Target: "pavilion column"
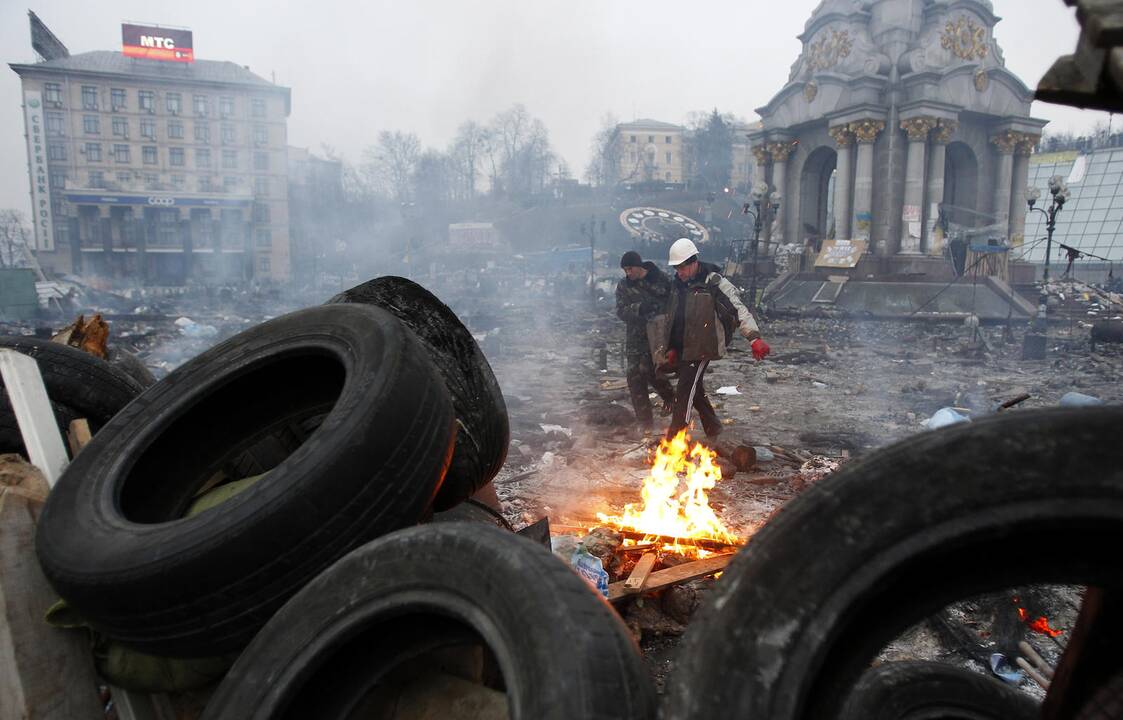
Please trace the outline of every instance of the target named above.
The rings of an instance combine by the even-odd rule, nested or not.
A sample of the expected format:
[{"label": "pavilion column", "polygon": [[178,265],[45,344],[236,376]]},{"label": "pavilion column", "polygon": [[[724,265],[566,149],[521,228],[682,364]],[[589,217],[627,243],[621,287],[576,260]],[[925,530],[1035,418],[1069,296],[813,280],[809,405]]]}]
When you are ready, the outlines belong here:
[{"label": "pavilion column", "polygon": [[828,132],[837,144],[837,157],[835,178],[834,201],[835,239],[851,239],[850,213],[852,164],[851,160],[854,135],[846,126],[831,127]]},{"label": "pavilion column", "polygon": [[884,121],[876,120],[863,120],[849,124],[849,128],[858,141],[855,174],[852,225],[853,239],[869,241],[872,227],[873,169],[873,147],[877,137],[885,127]]},{"label": "pavilion column", "polygon": [[1011,191],[1013,179],[1013,155],[1016,146],[1021,137],[1020,133],[1005,131],[990,139],[996,146],[999,155],[995,181],[993,212],[995,220],[995,225],[999,226],[1000,239],[1008,244],[1011,235],[1010,216]]},{"label": "pavilion column", "polygon": [[780,207],[774,216],[769,240],[770,245],[778,246],[784,243],[784,230],[786,211],[788,204],[785,193],[786,183],[786,170],[787,162],[796,146],[794,142],[785,141],[772,143],[768,146],[771,153],[773,164],[773,173],[772,180],[774,199],[779,196]]},{"label": "pavilion column", "polygon": [[917,117],[901,120],[900,126],[905,132],[908,138],[904,199],[901,218],[902,222],[898,254],[920,255],[922,234],[922,208],[924,197],[924,186],[926,171],[926,150],[928,134],[937,124],[936,118],[928,117]]},{"label": "pavilion column", "polygon": [[[768,144],[761,144],[753,147],[752,150],[755,160],[753,171],[753,188],[750,188],[750,192],[756,187],[767,182],[767,169],[771,162],[771,153],[768,149]],[[771,230],[770,226],[762,226],[758,240],[758,249],[761,254],[764,254],[770,235]]]},{"label": "pavilion column", "polygon": [[1010,244],[1015,247],[1020,247],[1024,240],[1026,209],[1024,195],[1028,182],[1029,160],[1040,137],[1027,134],[1022,134],[1015,148],[1013,167],[1013,179],[1011,191],[1010,214]]},{"label": "pavilion column", "polygon": [[958,126],[957,121],[941,119],[930,135],[931,145],[926,201],[925,205],[926,219],[924,245],[929,255],[942,255],[946,240],[941,232],[937,232],[937,224],[939,217],[939,207],[943,201],[945,186],[946,152],[947,145]]}]

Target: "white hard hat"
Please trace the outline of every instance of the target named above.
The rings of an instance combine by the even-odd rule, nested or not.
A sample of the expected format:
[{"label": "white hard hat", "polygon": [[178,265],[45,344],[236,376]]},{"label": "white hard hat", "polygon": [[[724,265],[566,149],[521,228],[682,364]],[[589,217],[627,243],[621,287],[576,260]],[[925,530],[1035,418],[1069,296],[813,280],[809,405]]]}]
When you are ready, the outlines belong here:
[{"label": "white hard hat", "polygon": [[699,251],[693,242],[687,238],[680,238],[673,243],[669,250],[669,265],[676,266],[681,264],[693,256],[698,255]]}]

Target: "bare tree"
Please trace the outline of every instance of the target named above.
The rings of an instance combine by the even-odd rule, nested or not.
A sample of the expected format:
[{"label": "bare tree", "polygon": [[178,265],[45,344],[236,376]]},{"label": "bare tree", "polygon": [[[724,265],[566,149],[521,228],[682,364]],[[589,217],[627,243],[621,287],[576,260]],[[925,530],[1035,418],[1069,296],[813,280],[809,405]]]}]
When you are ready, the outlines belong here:
[{"label": "bare tree", "polygon": [[25,253],[29,248],[30,233],[27,227],[24,214],[18,210],[12,209],[2,209],[0,213],[0,267],[10,268],[21,264]]},{"label": "bare tree", "polygon": [[527,195],[542,191],[549,180],[551,168],[556,158],[550,146],[547,129],[541,120],[532,117],[523,105],[517,104],[493,118],[489,131],[489,153],[494,175],[497,158],[504,191],[509,195]]},{"label": "bare tree", "polygon": [[607,186],[619,180],[619,166],[618,147],[616,142],[618,119],[609,112],[601,117],[601,127],[594,136],[591,145],[591,158],[584,175],[587,182],[596,186]]},{"label": "bare tree", "polygon": [[456,137],[453,141],[448,154],[455,177],[455,196],[459,199],[471,200],[477,195],[476,183],[487,146],[485,129],[474,121],[469,120],[460,125]]},{"label": "bare tree", "polygon": [[412,179],[421,147],[419,139],[415,134],[398,131],[382,131],[379,135],[378,144],[363,151],[362,171],[369,182],[380,188],[399,202],[408,201]]}]

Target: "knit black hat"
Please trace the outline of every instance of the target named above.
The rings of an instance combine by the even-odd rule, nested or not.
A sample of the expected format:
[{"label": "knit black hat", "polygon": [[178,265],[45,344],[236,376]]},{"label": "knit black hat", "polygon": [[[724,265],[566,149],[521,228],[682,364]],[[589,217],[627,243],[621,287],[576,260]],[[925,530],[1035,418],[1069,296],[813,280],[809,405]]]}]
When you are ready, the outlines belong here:
[{"label": "knit black hat", "polygon": [[642,267],[643,263],[642,259],[638,252],[634,251],[627,251],[622,257],[620,263],[620,268],[635,267]]}]

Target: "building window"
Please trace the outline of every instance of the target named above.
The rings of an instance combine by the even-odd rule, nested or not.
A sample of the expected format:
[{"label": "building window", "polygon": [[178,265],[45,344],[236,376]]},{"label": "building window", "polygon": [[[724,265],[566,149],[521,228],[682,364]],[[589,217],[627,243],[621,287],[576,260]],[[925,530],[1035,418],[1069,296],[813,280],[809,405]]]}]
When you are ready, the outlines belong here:
[{"label": "building window", "polygon": [[196,122],[194,126],[194,137],[197,142],[209,142],[209,125],[205,122]]},{"label": "building window", "polygon": [[83,129],[85,134],[100,134],[99,116],[95,115],[83,115]]},{"label": "building window", "polygon": [[649,143],[653,143],[654,141],[654,136],[650,135],[649,134],[647,142]]},{"label": "building window", "polygon": [[141,137],[154,140],[156,135],[156,124],[155,120],[146,118],[140,121],[140,131]]},{"label": "building window", "polygon": [[672,136],[666,136],[665,139],[665,143],[668,144],[672,144]]},{"label": "building window", "polygon": [[184,135],[184,131],[183,122],[176,120],[170,120],[168,123],[168,135],[169,139],[183,139]]},{"label": "building window", "polygon": [[630,143],[636,143],[637,140],[635,135],[631,135],[630,138]]},{"label": "building window", "polygon": [[232,193],[236,190],[238,183],[238,178],[233,176],[225,176],[223,182],[224,192],[228,193]]},{"label": "building window", "polygon": [[131,174],[127,172],[117,172],[116,177],[117,183],[122,186],[127,186],[130,182],[131,178]]},{"label": "building window", "polygon": [[146,189],[151,190],[159,189],[159,174],[147,173],[143,176],[145,187]]},{"label": "building window", "polygon": [[637,162],[638,157],[636,151],[632,150],[630,156],[630,160],[633,164]]},{"label": "building window", "polygon": [[126,108],[127,100],[126,90],[119,88],[111,88],[111,110],[116,111],[121,110]]},{"label": "building window", "polygon": [[91,170],[89,173],[89,187],[96,188],[104,188],[106,184],[104,178],[104,173],[99,170]]},{"label": "building window", "polygon": [[101,162],[102,159],[101,154],[101,147],[100,143],[86,143],[85,148],[87,162]]},{"label": "building window", "polygon": [[169,148],[169,162],[171,166],[184,166],[185,162],[185,154],[183,148]]},{"label": "building window", "polygon": [[61,170],[51,171],[49,177],[50,184],[53,189],[65,189],[67,177],[67,173]]},{"label": "building window", "polygon": [[196,168],[211,168],[211,158],[209,149],[198,149],[195,151],[196,161]]},{"label": "building window", "polygon": [[255,145],[266,145],[268,140],[267,129],[265,125],[258,124],[254,126],[254,141]]},{"label": "building window", "polygon": [[45,102],[56,103],[61,103],[62,99],[61,90],[61,84],[57,83],[46,83],[44,87],[45,97]]},{"label": "building window", "polygon": [[62,144],[52,144],[54,143],[48,145],[48,157],[49,161],[66,161],[66,146]]},{"label": "building window", "polygon": [[266,116],[265,109],[265,101],[259,98],[251,99],[251,115],[255,118],[263,118]]},{"label": "building window", "polygon": [[166,108],[168,113],[178,115],[182,109],[182,101],[180,93],[172,93],[170,92],[166,94]]},{"label": "building window", "polygon": [[157,164],[157,146],[142,146],[142,160],[144,164]]},{"label": "building window", "polygon": [[267,171],[269,168],[269,161],[268,154],[264,152],[254,152],[254,169],[258,171]]},{"label": "building window", "polygon": [[208,104],[207,97],[203,95],[193,95],[193,106],[195,114],[199,116],[206,116],[208,113]]},{"label": "building window", "polygon": [[50,136],[59,136],[63,135],[63,117],[62,113],[48,112],[45,115],[45,123],[46,133]]},{"label": "building window", "polygon": [[220,97],[219,103],[220,107],[220,113],[222,117],[229,117],[233,115],[234,111],[234,105],[233,98],[229,97]]},{"label": "building window", "polygon": [[253,210],[253,222],[261,224],[268,224],[270,217],[269,206],[267,203],[254,203]]},{"label": "building window", "polygon": [[198,185],[198,191],[202,193],[208,193],[212,191],[211,178],[205,175],[199,177],[197,181]]},{"label": "building window", "polygon": [[272,241],[271,230],[266,228],[261,229],[257,229],[255,233],[256,242],[256,246],[260,248],[272,248]]},{"label": "building window", "polygon": [[172,174],[171,177],[171,183],[173,187],[177,190],[183,190],[186,185],[186,180],[184,175],[178,174]]},{"label": "building window", "polygon": [[268,178],[259,176],[254,178],[254,194],[259,197],[266,197],[268,194]]},{"label": "building window", "polygon": [[233,150],[224,150],[222,153],[222,165],[224,169],[237,169],[237,152]]},{"label": "building window", "polygon": [[665,180],[668,182],[672,181],[671,180],[671,173],[669,172],[668,171],[665,175]]},{"label": "building window", "polygon": [[223,124],[221,127],[221,140],[222,144],[236,144],[236,131],[234,126],[230,124]]},{"label": "building window", "polygon": [[665,155],[665,159],[667,164],[671,164],[672,162],[672,153],[670,152],[666,152]]},{"label": "building window", "polygon": [[151,112],[155,112],[155,95],[153,91],[142,91],[144,90],[138,92],[138,105],[141,110]]},{"label": "building window", "polygon": [[114,160],[119,163],[126,163],[130,162],[130,146],[126,144],[113,144],[113,152]]},{"label": "building window", "polygon": [[128,138],[128,123],[127,118],[121,117],[112,117],[112,132],[114,136]]},{"label": "building window", "polygon": [[260,272],[265,273],[270,272],[271,268],[270,258],[267,256],[262,256],[258,258],[258,268]]},{"label": "building window", "polygon": [[98,105],[97,88],[94,86],[82,86],[81,91],[82,105],[85,110],[98,110]]}]

